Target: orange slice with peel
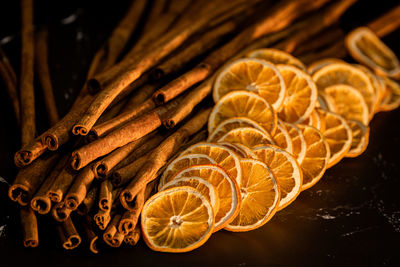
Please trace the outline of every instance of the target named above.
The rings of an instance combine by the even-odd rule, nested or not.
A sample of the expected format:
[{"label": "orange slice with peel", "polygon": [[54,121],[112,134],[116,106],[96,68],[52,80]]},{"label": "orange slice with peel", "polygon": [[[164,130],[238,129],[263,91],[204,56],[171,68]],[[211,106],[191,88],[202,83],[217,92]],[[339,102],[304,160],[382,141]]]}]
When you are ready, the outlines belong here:
[{"label": "orange slice with peel", "polygon": [[210,115],[208,123],[208,130],[210,134],[216,129],[218,125],[227,119],[235,117],[246,117],[258,123],[265,130],[272,135],[273,135],[276,129],[277,119],[277,115],[271,106],[261,97],[254,93],[246,91],[234,91],[223,96],[214,107]]},{"label": "orange slice with peel", "polygon": [[145,242],[152,250],[166,252],[187,252],[199,247],[206,242],[213,232],[214,224],[214,216],[213,209],[206,197],[196,190],[190,187],[175,187],[158,193],[152,196],[145,204],[142,211],[141,216],[142,235]]},{"label": "orange slice with peel", "polygon": [[330,110],[331,111],[336,113],[347,119],[351,119],[358,120],[368,126],[369,120],[369,114],[368,107],[361,93],[352,86],[341,84],[325,87],[324,94],[330,96],[326,100]]},{"label": "orange slice with peel", "polygon": [[231,222],[238,213],[241,202],[240,189],[237,183],[228,176],[224,170],[216,165],[196,165],[182,170],[178,173],[171,179],[179,179],[183,177],[200,177],[208,182],[213,185],[216,197],[219,201],[219,205],[218,210],[215,211],[215,221],[214,232],[221,229]]},{"label": "orange slice with peel", "polygon": [[257,59],[243,58],[234,61],[224,68],[218,75],[215,80],[213,91],[213,98],[216,103],[225,95],[233,91],[246,90],[257,94],[267,101],[275,110],[279,110],[284,100],[286,88],[281,75],[277,68],[273,64]]},{"label": "orange slice with peel", "polygon": [[290,54],[284,51],[278,49],[272,48],[261,48],[263,49],[252,50],[254,51],[248,53],[246,57],[261,59],[270,62],[274,64],[284,64],[293,66],[305,71],[306,69],[305,65],[298,59]]},{"label": "orange slice with peel", "polygon": [[208,164],[217,164],[215,160],[208,156],[203,154],[188,154],[184,155],[179,156],[170,163],[164,171],[160,178],[158,189],[161,190],[165,183],[171,180],[172,177],[179,171],[193,165]]},{"label": "orange slice with peel", "polygon": [[270,145],[258,147],[252,150],[258,157],[258,159],[265,163],[270,169],[274,175],[276,179],[280,189],[281,195],[281,199],[279,203],[278,210],[280,210],[284,208],[294,201],[300,193],[303,181],[303,177],[301,169],[295,158],[290,154],[284,150],[276,146]]},{"label": "orange slice with peel", "polygon": [[287,122],[294,123],[300,123],[309,117],[315,106],[317,99],[318,92],[316,86],[314,82],[308,74],[292,66],[286,65],[278,65],[278,69],[281,73],[286,85],[286,96],[282,108],[278,114],[281,119]]},{"label": "orange slice with peel", "polygon": [[285,125],[280,121],[278,123],[276,132],[273,138],[273,141],[274,139],[276,145],[290,153],[293,153],[293,145],[291,137],[288,132]]},{"label": "orange slice with peel", "polygon": [[259,145],[270,144],[274,144],[274,142],[270,136],[261,131],[254,128],[246,127],[240,127],[242,128],[237,128],[230,131],[223,136],[217,141],[219,142],[238,143],[248,147],[253,148]]},{"label": "orange slice with peel", "polygon": [[389,78],[384,77],[384,81],[385,85],[388,91],[387,95],[384,100],[380,103],[379,110],[380,111],[388,111],[393,110],[399,107],[400,105],[400,85],[396,82]]},{"label": "orange slice with peel", "polygon": [[323,67],[330,64],[337,63],[346,63],[343,60],[335,58],[326,58],[318,60],[317,60],[311,63],[307,68],[308,73],[311,75]]},{"label": "orange slice with peel", "polygon": [[329,146],[330,153],[330,157],[327,166],[329,168],[338,163],[348,152],[351,146],[352,142],[352,133],[351,129],[344,118],[339,115],[335,113],[322,110],[319,110],[319,113],[324,121],[325,121],[326,127],[322,133],[325,139]]},{"label": "orange slice with peel", "polygon": [[328,162],[330,158],[330,152],[328,144],[325,139],[321,132],[315,128],[311,126],[305,125],[297,125],[301,131],[303,135],[306,145],[306,151],[304,159],[300,166],[302,170],[303,174],[303,184],[301,190],[304,190],[309,188],[316,184],[322,177],[327,167]]},{"label": "orange slice with peel", "polygon": [[369,127],[364,125],[360,122],[355,120],[347,120],[347,122],[352,132],[352,143],[350,149],[346,154],[345,157],[356,157],[362,154],[366,149],[368,145],[369,141],[369,131],[370,131]]},{"label": "orange slice with peel", "polygon": [[202,142],[191,146],[181,153],[182,155],[191,154],[203,154],[213,159],[216,163],[218,165],[225,170],[229,177],[236,181],[239,186],[241,182],[241,170],[238,156],[231,150],[222,145],[211,143]]},{"label": "orange slice with peel", "polygon": [[376,113],[380,103],[383,96],[384,88],[384,86],[381,80],[379,80],[378,76],[377,76],[369,69],[362,65],[356,64],[352,64],[356,67],[360,69],[368,76],[370,80],[374,90],[375,100],[374,112]]},{"label": "orange slice with peel", "polygon": [[215,130],[211,133],[210,133],[208,138],[207,141],[210,142],[215,142],[221,137],[231,130],[241,127],[252,127],[261,131],[268,134],[266,130],[256,122],[248,118],[244,117],[235,117],[226,120],[219,124]]},{"label": "orange slice with peel", "polygon": [[385,76],[396,78],[400,77],[400,64],[398,59],[391,49],[383,43],[375,33],[366,27],[359,27],[348,34],[345,40],[346,46],[351,56],[361,63],[368,66],[380,75]]},{"label": "orange slice with peel", "polygon": [[305,157],[306,151],[306,143],[303,135],[301,130],[296,126],[293,124],[288,123],[284,123],[284,124],[287,129],[292,141],[293,150],[291,154],[295,157],[298,163],[301,164],[303,161]]},{"label": "orange slice with peel", "polygon": [[325,128],[325,121],[321,119],[319,114],[316,109],[314,109],[310,116],[305,121],[304,120],[302,124],[304,124],[312,126],[316,128],[320,131],[323,132]]},{"label": "orange slice with peel", "polygon": [[224,228],[229,231],[240,232],[248,231],[256,229],[262,226],[272,218],[277,209],[280,197],[279,188],[274,176],[265,163],[258,160],[250,159],[241,159],[240,161],[243,172],[243,182],[240,189],[242,201],[238,215],[234,219],[234,220]]}]

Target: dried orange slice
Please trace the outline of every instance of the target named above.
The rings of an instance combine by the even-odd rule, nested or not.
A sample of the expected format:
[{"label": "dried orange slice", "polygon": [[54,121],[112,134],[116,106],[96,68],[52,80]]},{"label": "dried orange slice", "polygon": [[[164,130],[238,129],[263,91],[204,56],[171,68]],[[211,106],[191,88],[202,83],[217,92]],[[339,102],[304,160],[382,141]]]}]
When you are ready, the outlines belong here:
[{"label": "dried orange slice", "polygon": [[303,173],[303,184],[301,190],[304,190],[309,188],[316,184],[322,177],[326,169],[328,162],[330,158],[330,152],[328,144],[320,131],[315,128],[311,126],[305,125],[298,125],[298,127],[302,132],[306,145],[306,150],[305,157],[303,161],[300,165]]},{"label": "dried orange slice", "polygon": [[208,128],[209,133],[212,133],[218,125],[227,119],[235,117],[246,117],[258,123],[265,130],[272,135],[273,135],[276,129],[277,121],[277,115],[269,104],[262,98],[256,94],[246,91],[235,91],[224,95],[214,107],[209,117]]},{"label": "dried orange slice", "polygon": [[241,148],[240,148],[234,144],[224,142],[220,142],[219,144],[229,149],[235,153],[239,158],[247,158],[247,155],[245,151]]},{"label": "dried orange slice", "polygon": [[303,161],[305,157],[306,151],[306,143],[303,135],[301,130],[296,126],[293,124],[288,123],[284,123],[284,124],[286,128],[287,129],[292,141],[293,150],[292,155],[296,158],[298,163],[301,164]]},{"label": "dried orange slice", "polygon": [[314,74],[314,73],[323,67],[330,64],[337,63],[345,63],[343,60],[335,58],[324,58],[326,59],[322,59],[312,62],[307,68],[307,70],[310,75]]},{"label": "dried orange slice", "polygon": [[175,187],[158,193],[152,196],[145,204],[142,211],[141,216],[142,235],[146,243],[152,250],[166,252],[187,252],[199,247],[206,242],[213,232],[214,224],[214,219],[213,208],[204,195],[190,187]]},{"label": "dried orange slice", "polygon": [[193,165],[208,164],[217,164],[215,160],[208,156],[203,154],[187,154],[185,155],[181,155],[179,156],[170,163],[164,171],[160,179],[158,189],[161,190],[165,183],[171,180],[172,177],[179,171],[183,169]]},{"label": "dried orange slice", "polygon": [[242,90],[250,91],[259,95],[269,103],[275,110],[279,110],[279,109],[283,102],[285,95],[286,88],[281,75],[277,68],[273,64],[257,59],[244,58],[236,60],[223,69],[216,78],[213,90],[213,98],[216,103],[225,95],[233,91]]},{"label": "dried orange slice", "polygon": [[388,111],[393,110],[399,107],[400,105],[400,85],[396,82],[390,79],[385,77],[384,80],[385,85],[388,91],[388,95],[387,96],[381,103],[379,107],[379,111]]},{"label": "dried orange slice", "polygon": [[372,69],[380,75],[387,76],[395,78],[400,76],[400,64],[398,59],[391,49],[382,42],[376,34],[366,27],[359,27],[351,32],[347,35],[345,43],[348,50],[352,57],[361,63],[366,65]]},{"label": "dried orange slice", "polygon": [[268,61],[274,64],[285,64],[293,66],[298,68],[304,71],[306,70],[305,66],[300,60],[288,53],[278,49],[270,48],[264,48],[262,49],[258,49],[251,52],[247,54],[247,57],[254,58],[256,58]]},{"label": "dried orange slice", "polygon": [[281,199],[279,203],[278,210],[280,210],[287,206],[295,200],[300,193],[303,181],[303,177],[302,172],[299,165],[294,157],[290,154],[284,150],[278,147],[270,145],[258,147],[252,151],[258,156],[258,159],[266,163],[274,175],[276,179],[280,189],[281,195]]},{"label": "dried orange slice", "polygon": [[381,80],[378,79],[378,76],[377,76],[371,71],[369,69],[362,65],[356,64],[352,64],[363,71],[369,78],[373,86],[375,98],[374,112],[377,112],[378,106],[379,108],[379,103],[380,103],[383,96],[384,90],[384,86]]},{"label": "dried orange slice", "polygon": [[318,92],[315,84],[309,75],[295,67],[287,65],[279,65],[278,69],[281,73],[286,85],[286,96],[281,110],[278,115],[283,120],[287,122],[294,123],[300,123],[309,117],[315,106],[317,99]]},{"label": "dried orange slice", "polygon": [[203,154],[208,156],[214,160],[217,164],[225,170],[228,175],[240,185],[241,181],[241,170],[238,156],[231,150],[219,144],[207,143],[204,142],[193,145],[182,152],[182,155],[191,154]]},{"label": "dried orange slice", "polygon": [[335,85],[325,88],[324,93],[325,95],[329,95],[329,98],[326,98],[327,103],[331,111],[336,113],[347,119],[352,119],[360,121],[366,125],[368,125],[369,121],[369,114],[368,107],[361,93],[353,87],[348,85],[341,84]]},{"label": "dried orange slice", "polygon": [[238,148],[242,150],[245,154],[247,156],[242,158],[250,158],[255,159],[257,158],[251,149],[244,145],[237,143],[233,144],[231,144]]},{"label": "dried orange slice", "polygon": [[368,76],[361,70],[349,64],[345,63],[335,63],[322,67],[321,69],[314,73],[313,78],[319,90],[323,92],[326,88],[333,85],[342,84],[349,85],[353,87],[359,91],[363,96],[368,108],[369,115],[372,116],[374,111],[375,105],[375,96],[373,86]]},{"label": "dried orange slice", "polygon": [[279,188],[274,176],[265,163],[252,159],[241,159],[240,161],[243,172],[243,182],[240,189],[242,201],[239,213],[230,224],[225,227],[226,230],[237,232],[249,231],[261,227],[271,219],[275,213],[277,209],[280,197]]},{"label": "dried orange slice", "polygon": [[270,136],[261,131],[254,128],[246,127],[240,127],[242,128],[237,128],[230,131],[223,136],[217,141],[219,142],[238,143],[246,146],[250,148],[254,148],[255,146],[267,144],[274,144],[274,142]]},{"label": "dried orange slice", "polygon": [[315,108],[309,117],[301,124],[304,124],[312,126],[316,128],[320,131],[323,132],[325,128],[325,121],[321,119],[319,114]]},{"label": "dried orange slice", "polygon": [[352,131],[352,142],[350,150],[346,153],[345,157],[355,157],[361,155],[366,149],[368,145],[369,141],[369,127],[364,125],[360,122],[355,120],[347,120],[347,122]]},{"label": "dried orange slice", "polygon": [[200,177],[208,182],[213,185],[216,197],[219,201],[219,205],[218,210],[215,211],[215,221],[214,232],[221,229],[231,222],[238,213],[241,202],[240,189],[237,183],[228,176],[224,170],[216,165],[196,165],[182,170],[173,177],[173,179],[179,179],[183,177]]},{"label": "dried orange slice", "polygon": [[273,141],[274,139],[276,145],[290,153],[293,153],[293,145],[291,137],[288,132],[285,125],[280,121],[278,123],[276,132],[273,138]]},{"label": "dried orange slice", "polygon": [[207,181],[199,177],[183,177],[175,179],[174,179],[167,183],[162,187],[160,191],[175,187],[187,186],[191,187],[195,189],[206,197],[206,198],[210,203],[213,208],[214,212],[214,216],[215,215],[219,208],[219,201],[216,196],[216,193],[212,184],[211,184]]},{"label": "dried orange slice", "polygon": [[221,137],[231,130],[241,127],[252,127],[259,130],[264,132],[267,133],[258,123],[250,119],[243,117],[235,117],[226,120],[219,124],[217,128],[211,133],[210,134],[207,140],[209,142],[215,142]]},{"label": "dried orange slice", "polygon": [[319,110],[320,115],[325,122],[326,126],[325,130],[322,133],[325,139],[329,146],[330,153],[330,157],[327,166],[329,168],[338,163],[348,152],[351,146],[352,142],[352,133],[351,129],[344,118],[339,115],[335,113],[322,110]]}]

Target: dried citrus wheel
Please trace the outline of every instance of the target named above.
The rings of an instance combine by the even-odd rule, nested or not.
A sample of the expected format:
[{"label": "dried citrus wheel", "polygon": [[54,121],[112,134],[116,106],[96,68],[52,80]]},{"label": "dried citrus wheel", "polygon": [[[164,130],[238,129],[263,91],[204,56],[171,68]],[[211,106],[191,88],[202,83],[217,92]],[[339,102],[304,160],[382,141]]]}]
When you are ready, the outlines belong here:
[{"label": "dried citrus wheel", "polygon": [[292,123],[300,123],[306,119],[311,113],[315,106],[317,99],[318,92],[315,84],[309,75],[295,67],[287,65],[279,65],[278,69],[281,73],[286,85],[286,96],[281,110],[278,115],[283,120]]},{"label": "dried citrus wheel", "polygon": [[191,154],[203,154],[208,156],[213,159],[216,163],[218,165],[224,169],[228,175],[230,177],[237,182],[239,186],[241,182],[241,170],[238,156],[231,150],[219,144],[207,143],[204,142],[193,145],[182,152],[182,155]]},{"label": "dried citrus wheel", "polygon": [[347,35],[345,43],[348,50],[352,57],[358,61],[366,65],[372,69],[380,75],[392,77],[400,77],[400,67],[399,60],[389,47],[384,44],[369,28],[365,27],[359,27]]},{"label": "dried citrus wheel", "polygon": [[274,64],[285,64],[293,66],[298,68],[304,71],[306,70],[305,66],[300,60],[286,52],[277,49],[271,48],[264,48],[262,49],[258,49],[251,52],[246,55],[251,58],[256,58],[268,61]]},{"label": "dried citrus wheel", "polygon": [[249,231],[261,227],[273,217],[277,209],[280,197],[279,188],[274,176],[265,163],[252,159],[241,159],[240,161],[243,172],[243,183],[240,189],[242,201],[239,213],[230,224],[225,227],[226,230],[237,232]]},{"label": "dried citrus wheel", "polygon": [[231,130],[241,127],[252,127],[259,130],[264,132],[267,133],[262,126],[261,126],[256,122],[252,120],[245,117],[235,117],[226,120],[219,124],[215,130],[211,133],[210,134],[207,140],[209,142],[214,142]]},{"label": "dried citrus wheel", "polygon": [[236,147],[242,150],[246,155],[245,159],[246,158],[250,158],[255,159],[257,158],[251,149],[244,145],[237,143],[236,144],[232,144]]},{"label": "dried citrus wheel", "polygon": [[216,197],[216,193],[212,184],[211,184],[207,181],[199,177],[182,177],[180,178],[174,179],[167,183],[162,187],[160,191],[175,187],[187,186],[191,187],[195,189],[206,197],[206,198],[210,203],[213,208],[214,214],[215,215],[219,208],[219,201]]},{"label": "dried citrus wheel", "polygon": [[174,175],[179,171],[183,169],[193,165],[208,164],[217,164],[215,160],[208,156],[203,154],[188,154],[184,155],[179,156],[170,163],[164,171],[160,179],[158,189],[160,190],[163,186],[165,183],[169,182]]},{"label": "dried citrus wheel", "polygon": [[230,131],[220,138],[218,141],[219,142],[237,143],[242,144],[250,148],[254,148],[256,146],[266,144],[274,144],[271,137],[263,132],[254,128],[246,127],[242,127],[240,128],[234,129]]},{"label": "dried citrus wheel", "polygon": [[[329,95],[325,95],[324,92],[320,91],[319,91],[317,99],[317,102],[315,108],[318,108],[326,110],[330,111],[329,110],[329,109],[326,98],[329,98]],[[328,100],[331,104],[335,101],[331,101]]]},{"label": "dried citrus wheel", "polygon": [[330,64],[337,63],[345,63],[343,60],[335,58],[324,58],[326,59],[322,59],[312,62],[307,68],[307,70],[310,75],[314,74],[314,73],[323,67]]},{"label": "dried citrus wheel", "polygon": [[292,141],[293,150],[291,154],[296,158],[298,163],[301,164],[303,161],[305,157],[306,149],[306,143],[303,135],[301,130],[296,126],[292,124],[288,123],[284,123],[284,124],[286,128],[287,129]]},{"label": "dried citrus wheel", "polygon": [[257,59],[252,59],[244,58],[236,60],[223,69],[216,78],[213,90],[213,98],[216,103],[225,95],[233,91],[242,90],[250,91],[259,95],[269,103],[275,110],[279,110],[285,96],[285,85],[281,75],[277,68],[273,64]]},{"label": "dried citrus wheel", "polygon": [[369,114],[368,107],[361,93],[352,86],[341,84],[325,87],[324,94],[330,96],[326,100],[330,111],[334,112],[342,116],[347,119],[353,119],[358,120],[368,126],[369,120]]},{"label": "dried citrus wheel", "polygon": [[325,127],[325,121],[323,120],[321,120],[320,116],[316,109],[314,109],[310,116],[301,124],[304,124],[312,126],[316,128],[322,132],[324,131]]},{"label": "dried citrus wheel", "polygon": [[369,127],[364,125],[360,122],[355,120],[347,120],[347,122],[352,131],[352,142],[350,150],[346,153],[345,157],[355,157],[361,155],[366,149],[368,145],[369,141]]},{"label": "dried citrus wheel", "polygon": [[373,86],[375,98],[374,112],[377,112],[378,106],[379,108],[379,103],[380,103],[383,96],[384,90],[384,86],[383,84],[374,73],[364,66],[362,65],[356,64],[352,64],[363,71],[369,78]]},{"label": "dried citrus wheel", "polygon": [[141,215],[142,234],[145,242],[152,250],[166,252],[187,252],[199,247],[211,236],[214,226],[214,219],[213,208],[204,195],[192,188],[186,187],[177,187],[162,191],[152,196],[144,205]]},{"label": "dried citrus wheel", "polygon": [[303,184],[301,190],[304,190],[309,188],[316,184],[322,177],[326,169],[330,156],[330,152],[328,144],[320,131],[315,128],[311,126],[305,125],[298,125],[298,127],[301,131],[303,135],[306,145],[306,151],[304,159],[300,166],[302,170],[303,174]]},{"label": "dried citrus wheel", "polygon": [[276,132],[273,138],[273,141],[274,139],[276,145],[290,153],[293,153],[293,144],[291,138],[291,137],[288,132],[285,125],[280,121],[278,123]]},{"label": "dried citrus wheel", "polygon": [[388,97],[386,97],[384,101],[382,101],[379,107],[380,112],[381,111],[389,111],[398,108],[400,105],[400,85],[396,82],[390,79],[385,77],[384,80],[386,88],[390,91],[388,93]]},{"label": "dried citrus wheel", "polygon": [[319,110],[320,115],[325,122],[326,126],[325,130],[322,133],[325,139],[329,146],[330,153],[330,157],[327,166],[329,168],[338,163],[348,152],[351,146],[352,142],[352,133],[351,129],[344,118],[337,114],[329,111]]},{"label": "dried citrus wheel", "polygon": [[287,206],[296,199],[296,198],[300,193],[303,181],[302,172],[299,165],[294,157],[290,154],[284,150],[278,147],[270,145],[258,147],[252,151],[258,156],[258,159],[266,163],[274,175],[276,179],[280,189],[281,195],[281,199],[279,203],[278,210],[280,210]]},{"label": "dried citrus wheel", "polygon": [[215,105],[209,117],[208,128],[209,133],[212,133],[218,125],[227,119],[235,117],[246,117],[258,123],[265,130],[272,135],[273,135],[276,129],[277,119],[277,115],[271,106],[262,98],[256,94],[246,91],[234,91],[222,97],[219,102]]},{"label": "dried citrus wheel", "polygon": [[219,206],[217,211],[215,211],[215,221],[214,232],[221,229],[231,222],[238,213],[241,202],[240,189],[237,183],[228,176],[224,170],[216,165],[198,165],[196,166],[192,166],[183,170],[176,174],[176,176],[172,179],[179,179],[183,177],[199,177],[209,182],[214,188],[215,194],[216,192],[216,197],[219,201]]},{"label": "dried citrus wheel", "polygon": [[234,144],[224,142],[220,142],[219,144],[231,150],[240,158],[247,158],[246,152],[245,151]]},{"label": "dried citrus wheel", "polygon": [[356,89],[362,94],[366,103],[368,107],[369,114],[372,115],[375,107],[375,99],[374,90],[370,80],[368,76],[361,70],[349,64],[345,63],[335,63],[322,67],[321,69],[314,73],[313,78],[317,86],[320,91],[324,91],[328,87],[333,85],[342,84],[353,86]]}]

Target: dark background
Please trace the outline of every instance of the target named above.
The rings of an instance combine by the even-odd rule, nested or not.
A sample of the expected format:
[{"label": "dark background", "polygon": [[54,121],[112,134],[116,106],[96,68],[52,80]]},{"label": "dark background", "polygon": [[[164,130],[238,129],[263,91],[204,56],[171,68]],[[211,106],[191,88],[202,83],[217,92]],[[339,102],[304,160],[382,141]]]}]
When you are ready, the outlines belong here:
[{"label": "dark background", "polygon": [[[62,249],[52,223],[39,217],[40,246],[35,249],[25,249],[23,245],[16,205],[9,200],[6,194],[8,187],[5,181],[11,183],[17,171],[13,163],[13,155],[19,148],[19,132],[4,86],[0,82],[0,176],[5,179],[0,179],[0,266],[31,266],[36,264],[58,266],[101,266],[122,264],[129,266],[154,264],[171,266],[182,265],[250,266],[257,265],[301,265],[322,266],[331,265],[400,266],[400,178],[400,110],[377,114],[371,122],[370,142],[367,151],[357,158],[343,160],[337,165],[327,171],[323,178],[316,186],[302,193],[294,203],[279,213],[262,228],[246,233],[233,233],[222,231],[215,234],[200,248],[186,254],[169,254],[153,252],[141,240],[136,247],[123,246],[117,249],[104,249],[97,255],[90,254],[83,243],[76,251],[68,252]],[[129,0],[118,1],[35,1],[35,28],[49,25],[49,61],[53,85],[60,114],[65,114],[85,79],[87,68],[94,53],[102,44],[129,5]],[[20,18],[19,1],[0,1],[0,43],[8,56],[17,73],[19,72],[20,50]],[[398,1],[361,1],[349,9],[341,19],[341,27],[347,31],[373,19],[396,5]],[[40,91],[36,90],[38,126],[39,133],[48,128]],[[383,40],[400,56],[400,31],[398,30]]]}]

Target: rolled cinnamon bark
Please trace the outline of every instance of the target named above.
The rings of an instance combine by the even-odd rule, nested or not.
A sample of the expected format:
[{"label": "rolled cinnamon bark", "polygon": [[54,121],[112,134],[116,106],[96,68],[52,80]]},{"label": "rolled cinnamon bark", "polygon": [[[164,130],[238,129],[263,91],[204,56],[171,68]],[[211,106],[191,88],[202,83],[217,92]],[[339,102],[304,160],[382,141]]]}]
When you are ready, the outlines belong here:
[{"label": "rolled cinnamon bark", "polygon": [[81,242],[81,238],[74,225],[70,217],[68,220],[57,226],[57,229],[59,233],[62,244],[63,247],[68,250],[74,249],[79,246]]},{"label": "rolled cinnamon bark", "polygon": [[48,118],[50,126],[52,126],[59,121],[59,116],[56,104],[50,77],[50,73],[48,63],[48,30],[42,30],[37,33],[36,38],[35,54],[36,66],[36,72],[38,76],[41,86]]},{"label": "rolled cinnamon bark", "polygon": [[89,213],[96,202],[97,197],[98,193],[98,186],[92,186],[91,188],[86,195],[85,199],[82,202],[78,207],[77,209],[77,213],[80,215],[85,215]]},{"label": "rolled cinnamon bark", "polygon": [[111,152],[116,149],[136,140],[148,134],[161,126],[163,118],[173,110],[178,104],[181,98],[178,98],[166,104],[127,123],[121,127],[113,131],[106,136],[84,146],[76,150],[72,153],[72,157],[71,166],[76,170],[78,170],[94,160]]},{"label": "rolled cinnamon bark", "polygon": [[21,168],[26,166],[30,164],[47,150],[47,145],[43,143],[41,139],[42,139],[43,136],[39,136],[14,154],[14,162],[17,167]]},{"label": "rolled cinnamon bark", "polygon": [[124,208],[130,210],[134,209],[133,203],[136,196],[141,190],[145,188],[147,184],[156,178],[160,170],[166,163],[179,149],[182,144],[186,142],[189,137],[199,131],[207,122],[211,109],[207,109],[199,112],[191,119],[159,145],[152,154],[152,156],[140,170],[126,188],[120,193],[120,201]]},{"label": "rolled cinnamon bark", "polygon": [[112,196],[113,186],[111,182],[112,181],[106,180],[100,184],[99,199],[98,205],[100,210],[106,211],[111,210],[112,200]]},{"label": "rolled cinnamon bark", "polygon": [[21,142],[22,146],[29,144],[34,138],[36,133],[35,114],[34,85],[33,86],[34,76],[34,44],[33,21],[33,0],[21,0],[21,16],[22,20],[21,25],[22,26],[21,33],[21,45],[22,49],[21,58],[20,87],[20,98],[21,120]]},{"label": "rolled cinnamon bark", "polygon": [[83,228],[85,232],[87,241],[88,241],[90,251],[96,254],[98,253],[97,243],[98,237],[95,233],[93,229],[93,224],[92,219],[90,216],[86,215],[83,224]]},{"label": "rolled cinnamon bark", "polygon": [[25,247],[37,247],[39,243],[38,234],[37,218],[33,210],[29,207],[21,207],[20,212],[21,221],[22,227],[23,239],[23,243]]},{"label": "rolled cinnamon bark", "polygon": [[129,143],[115,150],[108,155],[102,159],[93,164],[93,171],[96,177],[104,179],[113,168],[119,163],[123,160],[136,149],[147,143],[147,141],[155,136],[155,133],[151,133],[135,141]]},{"label": "rolled cinnamon bark", "polygon": [[8,194],[11,200],[15,201],[24,206],[28,204],[34,194],[53,167],[59,156],[58,154],[47,154],[42,157],[26,167],[20,170],[19,171],[15,180],[9,189]]},{"label": "rolled cinnamon bark", "polygon": [[76,177],[71,187],[65,197],[65,203],[68,208],[75,211],[85,198],[89,189],[92,184],[93,180],[95,179],[95,175],[93,171],[92,167],[94,166],[90,165],[81,170]]},{"label": "rolled cinnamon bark", "polygon": [[67,163],[61,171],[53,183],[50,187],[47,193],[48,197],[54,202],[59,202],[61,201],[71,185],[75,178],[78,173],[77,171],[72,169],[68,161]]},{"label": "rolled cinnamon bark", "polygon": [[69,158],[69,156],[65,155],[61,157],[61,158],[48,176],[42,184],[32,199],[30,203],[32,209],[40,214],[46,214],[50,211],[51,207],[51,201],[47,194],[48,191],[55,180],[67,162]]},{"label": "rolled cinnamon bark", "polygon": [[52,208],[51,212],[52,216],[56,221],[60,222],[64,222],[68,220],[70,216],[70,215],[73,210],[69,209],[66,205],[64,201],[62,201],[58,203]]},{"label": "rolled cinnamon bark", "polygon": [[114,247],[119,247],[122,243],[124,239],[124,235],[122,233],[118,232],[118,228],[117,227],[119,222],[121,218],[121,214],[116,213],[105,231],[103,235],[103,239],[109,246]]},{"label": "rolled cinnamon bark", "polygon": [[[113,174],[112,178],[112,182],[115,187],[120,187],[130,182],[135,176],[139,170],[147,161],[149,157],[149,155],[145,155],[141,157],[132,162],[132,163],[121,168],[116,170]],[[153,153],[148,153],[151,154]]]},{"label": "rolled cinnamon bark", "polygon": [[400,5],[398,5],[386,13],[381,16],[377,19],[368,24],[368,27],[376,33],[379,37],[385,36],[393,32],[400,27],[400,20],[398,19],[400,15]]},{"label": "rolled cinnamon bark", "polygon": [[125,235],[124,239],[124,243],[128,244],[132,246],[136,245],[139,240],[140,240],[141,232],[140,226],[141,225],[137,224],[134,230],[130,232],[126,235]]},{"label": "rolled cinnamon bark", "polygon": [[105,230],[107,226],[111,220],[112,216],[115,214],[115,210],[117,207],[119,203],[119,199],[118,199],[121,189],[114,189],[112,192],[111,199],[112,207],[106,210],[99,209],[97,213],[93,217],[95,222],[101,230]]},{"label": "rolled cinnamon bark", "polygon": [[19,126],[20,124],[20,103],[19,96],[17,88],[18,84],[17,78],[15,72],[8,59],[3,51],[0,46],[0,76],[4,82],[5,85],[7,90],[8,96],[12,105],[15,116],[18,123]]}]

